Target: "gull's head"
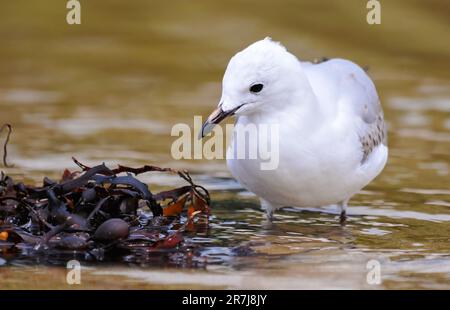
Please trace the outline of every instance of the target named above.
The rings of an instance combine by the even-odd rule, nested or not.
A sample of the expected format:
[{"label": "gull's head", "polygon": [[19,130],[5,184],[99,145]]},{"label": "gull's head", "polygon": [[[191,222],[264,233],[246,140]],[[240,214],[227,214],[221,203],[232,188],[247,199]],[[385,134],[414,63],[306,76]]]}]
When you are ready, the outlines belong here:
[{"label": "gull's head", "polygon": [[201,131],[200,136],[203,137],[211,131],[215,124],[232,115],[249,115],[253,113],[268,113],[278,108],[288,100],[297,86],[297,81],[298,71],[301,70],[300,63],[296,57],[287,51],[285,47],[269,38],[265,38],[252,44],[232,57],[228,65],[223,78],[222,89],[222,95],[218,105],[217,109],[213,111],[204,124]]}]

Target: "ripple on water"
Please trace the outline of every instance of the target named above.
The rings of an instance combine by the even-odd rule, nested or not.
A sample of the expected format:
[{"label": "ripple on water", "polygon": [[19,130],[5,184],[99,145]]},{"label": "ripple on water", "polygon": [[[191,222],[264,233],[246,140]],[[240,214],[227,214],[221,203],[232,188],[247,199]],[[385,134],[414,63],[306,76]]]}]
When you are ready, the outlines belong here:
[{"label": "ripple on water", "polygon": [[9,89],[0,91],[0,101],[5,103],[20,104],[28,105],[35,104],[61,103],[61,99],[63,98],[63,94],[59,92],[55,91],[47,91],[32,89]]}]

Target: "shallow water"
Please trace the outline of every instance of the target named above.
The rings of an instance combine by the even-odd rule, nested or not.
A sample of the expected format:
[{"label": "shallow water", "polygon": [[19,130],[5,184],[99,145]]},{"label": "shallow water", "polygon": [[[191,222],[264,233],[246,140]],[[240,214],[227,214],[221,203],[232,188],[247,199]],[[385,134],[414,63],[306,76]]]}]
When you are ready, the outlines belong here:
[{"label": "shallow water", "polygon": [[[82,2],[82,26],[65,25],[65,6],[59,1],[34,2],[18,0],[2,3],[0,13],[0,123],[10,122],[15,126],[8,157],[15,166],[4,171],[27,182],[40,182],[43,176],[58,177],[64,168],[73,167],[71,155],[87,163],[125,164],[131,166],[150,164],[190,169],[198,183],[212,190],[213,216],[209,231],[186,239],[186,244],[197,248],[190,264],[179,264],[175,255],[159,260],[117,262],[111,265],[85,263],[81,288],[446,288],[450,288],[450,43],[448,39],[450,11],[447,1],[400,1],[382,2],[382,25],[366,25],[364,1],[263,1],[192,2],[172,1],[170,6],[161,2],[138,1]],[[390,157],[385,172],[350,201],[348,225],[340,227],[336,209],[286,209],[278,213],[272,224],[266,222],[255,198],[232,180],[223,161],[174,161],[170,155],[170,129],[176,123],[193,123],[193,115],[207,115],[218,102],[222,75],[229,58],[248,44],[267,35],[281,41],[295,54],[306,61],[324,56],[348,58],[363,66],[368,66],[379,92],[389,127]],[[2,288],[67,288],[64,270],[51,255],[37,260],[3,253],[0,257]],[[368,285],[366,263],[373,259],[381,262],[381,285]],[[142,179],[161,189],[179,183],[175,177],[154,175]]]}]

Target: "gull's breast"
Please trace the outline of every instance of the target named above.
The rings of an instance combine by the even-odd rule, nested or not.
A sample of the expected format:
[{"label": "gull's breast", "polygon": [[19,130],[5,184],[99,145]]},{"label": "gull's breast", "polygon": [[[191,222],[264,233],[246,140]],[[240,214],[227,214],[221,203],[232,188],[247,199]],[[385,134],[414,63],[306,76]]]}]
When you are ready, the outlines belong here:
[{"label": "gull's breast", "polygon": [[364,151],[361,146],[361,142],[356,132],[351,128],[340,129],[329,128],[323,129],[323,134],[311,135],[309,139],[302,137],[300,133],[291,130],[284,132],[283,127],[279,147],[279,162],[276,169],[268,170],[261,169],[262,159],[236,159],[235,153],[236,143],[234,139],[227,151],[227,164],[231,173],[243,187],[277,206],[314,207],[332,204],[348,199],[371,181],[381,171],[385,164],[387,156],[387,148],[382,143],[361,165],[361,160]]}]

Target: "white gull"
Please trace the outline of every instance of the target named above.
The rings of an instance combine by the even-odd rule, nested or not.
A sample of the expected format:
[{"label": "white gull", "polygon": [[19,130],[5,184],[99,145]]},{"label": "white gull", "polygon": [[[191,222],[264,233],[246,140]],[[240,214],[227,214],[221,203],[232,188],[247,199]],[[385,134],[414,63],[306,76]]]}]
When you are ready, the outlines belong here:
[{"label": "white gull", "polygon": [[300,61],[279,43],[268,38],[256,42],[234,56],[229,62],[223,80],[222,96],[217,109],[211,114],[203,126],[201,136],[208,134],[213,126],[228,116],[236,115],[236,125],[257,124],[279,124],[279,163],[277,168],[272,170],[262,170],[260,165],[261,159],[237,159],[233,155],[237,146],[235,138],[227,152],[227,164],[233,176],[247,189],[260,197],[262,206],[271,218],[275,209],[285,206],[298,207],[316,207],[337,204],[341,211],[341,220],[345,219],[347,205],[350,198],[374,179],[384,168],[388,156],[387,137],[382,108],[374,84],[362,68],[350,61],[342,59],[332,59],[317,64]]}]

